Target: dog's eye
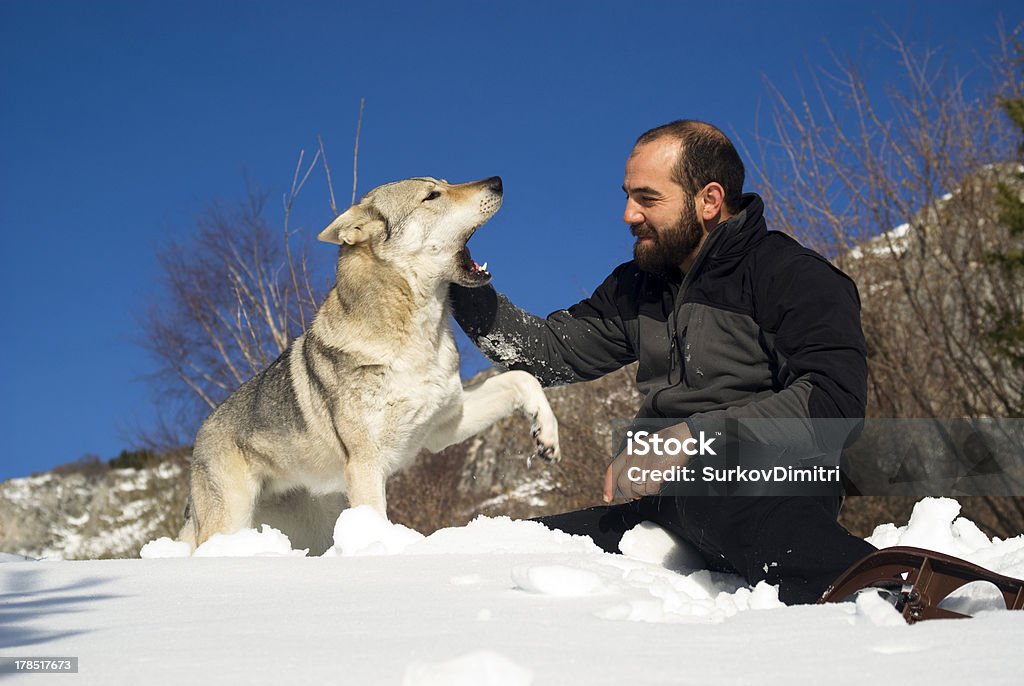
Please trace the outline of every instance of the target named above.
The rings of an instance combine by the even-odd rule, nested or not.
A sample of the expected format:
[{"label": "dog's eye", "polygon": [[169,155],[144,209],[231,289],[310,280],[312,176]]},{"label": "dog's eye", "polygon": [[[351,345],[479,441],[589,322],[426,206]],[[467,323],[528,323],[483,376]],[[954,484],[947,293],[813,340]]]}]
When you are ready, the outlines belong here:
[{"label": "dog's eye", "polygon": [[432,191],[429,195],[424,198],[424,202],[427,201],[436,199],[440,197],[441,193],[440,192],[435,190],[436,191]]}]

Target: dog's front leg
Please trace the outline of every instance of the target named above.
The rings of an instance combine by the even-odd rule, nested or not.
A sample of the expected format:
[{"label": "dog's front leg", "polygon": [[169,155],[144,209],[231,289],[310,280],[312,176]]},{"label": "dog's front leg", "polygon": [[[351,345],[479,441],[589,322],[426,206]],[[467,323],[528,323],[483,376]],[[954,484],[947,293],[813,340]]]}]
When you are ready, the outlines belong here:
[{"label": "dog's front leg", "polygon": [[356,507],[362,505],[369,505],[386,517],[387,516],[386,505],[385,484],[386,480],[380,469],[361,461],[353,461],[348,463],[345,469],[346,481],[346,493],[350,507]]},{"label": "dog's front leg", "polygon": [[560,460],[560,452],[557,421],[539,382],[529,373],[516,370],[490,377],[477,385],[463,390],[461,413],[434,428],[428,436],[424,446],[433,452],[437,452],[448,446],[462,441],[489,427],[497,421],[521,410],[531,421],[538,457],[553,462]]}]

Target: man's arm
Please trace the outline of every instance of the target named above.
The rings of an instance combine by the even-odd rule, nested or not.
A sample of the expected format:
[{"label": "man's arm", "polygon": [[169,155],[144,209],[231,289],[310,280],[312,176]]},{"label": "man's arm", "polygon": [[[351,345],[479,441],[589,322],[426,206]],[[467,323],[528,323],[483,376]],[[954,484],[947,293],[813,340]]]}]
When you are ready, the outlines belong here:
[{"label": "man's arm", "polygon": [[491,286],[467,288],[452,284],[450,291],[455,319],[469,337],[490,360],[505,368],[523,370],[533,374],[545,387],[597,378],[634,361],[636,357],[621,314],[616,304],[618,292],[631,286],[621,280],[627,270],[625,264],[616,269],[590,297],[568,309],[556,311],[545,318],[538,317],[518,308]]}]

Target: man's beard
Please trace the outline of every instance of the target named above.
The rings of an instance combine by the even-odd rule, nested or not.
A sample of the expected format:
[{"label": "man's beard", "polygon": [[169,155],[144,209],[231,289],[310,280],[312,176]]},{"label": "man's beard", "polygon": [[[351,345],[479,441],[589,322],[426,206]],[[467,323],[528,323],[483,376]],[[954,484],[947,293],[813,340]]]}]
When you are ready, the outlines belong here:
[{"label": "man's beard", "polygon": [[633,235],[638,237],[651,237],[652,241],[643,243],[638,240],[635,244],[633,252],[634,260],[641,270],[665,276],[672,276],[678,274],[682,263],[699,247],[703,232],[703,228],[697,217],[692,203],[687,202],[680,217],[675,224],[669,227],[653,230],[647,223],[631,227]]}]

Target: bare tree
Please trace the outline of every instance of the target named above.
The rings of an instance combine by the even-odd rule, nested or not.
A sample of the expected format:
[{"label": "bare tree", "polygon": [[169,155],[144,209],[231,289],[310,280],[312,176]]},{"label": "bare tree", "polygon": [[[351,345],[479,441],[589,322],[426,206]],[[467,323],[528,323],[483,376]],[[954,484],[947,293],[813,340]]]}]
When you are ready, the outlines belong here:
[{"label": "bare tree", "polygon": [[[232,210],[212,205],[197,221],[197,233],[185,241],[172,241],[157,255],[167,297],[147,311],[143,325],[143,344],[160,365],[153,382],[161,400],[176,406],[179,413],[173,424],[189,441],[199,421],[237,387],[270,364],[306,326],[315,311],[319,295],[312,286],[305,244],[296,240],[285,221],[284,236],[270,225],[265,216],[266,195],[252,192],[241,206]],[[286,202],[285,216],[290,215],[294,192]]]},{"label": "bare tree", "polygon": [[[755,166],[775,226],[800,237],[828,255],[858,282],[863,304],[862,318],[869,351],[869,417],[947,418],[1016,417],[1024,405],[1024,369],[1011,363],[986,334],[992,321],[1020,322],[1024,314],[1024,286],[1019,272],[1003,269],[990,257],[1020,249],[1019,241],[1002,220],[996,198],[1001,187],[1024,197],[1016,153],[1020,132],[1006,115],[1002,103],[1022,97],[1020,46],[1011,36],[999,35],[1000,53],[988,67],[960,74],[934,52],[917,52],[893,32],[889,41],[900,68],[889,72],[885,91],[866,78],[856,65],[836,58],[831,68],[814,72],[797,98],[787,98],[769,83],[771,98],[767,130],[758,134],[758,162]],[[994,528],[1012,534],[1024,526],[1024,505],[1019,498],[982,498]]]},{"label": "bare tree", "polygon": [[[157,426],[142,434],[140,443],[166,449],[191,442],[202,419],[241,384],[267,367],[309,326],[324,292],[314,287],[308,253],[308,236],[303,236],[290,225],[296,200],[319,163],[323,165],[333,214],[338,214],[324,142],[318,135],[318,149],[307,164],[304,150],[299,153],[288,192],[283,196],[283,223],[277,230],[266,217],[266,194],[250,191],[244,201],[231,210],[215,203],[196,220],[196,234],[182,241],[172,240],[157,253],[166,296],[145,313],[140,324],[142,346],[152,354],[159,367],[152,380],[162,410],[174,409],[173,419],[161,414]],[[361,98],[353,161],[353,203],[355,198],[359,137],[365,102]]]},{"label": "bare tree", "polygon": [[760,172],[774,225],[813,243],[859,282],[864,303],[864,325],[871,352],[871,407],[878,415],[910,417],[1015,416],[1024,393],[1024,374],[1006,363],[980,334],[993,316],[1019,319],[1024,310],[1024,287],[986,257],[1013,249],[1014,240],[1001,220],[995,198],[1000,183],[1022,188],[1014,173],[1017,135],[999,102],[1021,95],[1020,66],[1006,37],[1001,41],[1005,49],[993,66],[990,92],[970,99],[966,94],[970,83],[930,53],[916,53],[894,34],[891,45],[902,69],[885,97],[852,66],[836,60],[834,71],[812,76],[811,85],[795,102],[774,89],[769,132],[760,136]]}]

